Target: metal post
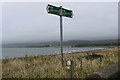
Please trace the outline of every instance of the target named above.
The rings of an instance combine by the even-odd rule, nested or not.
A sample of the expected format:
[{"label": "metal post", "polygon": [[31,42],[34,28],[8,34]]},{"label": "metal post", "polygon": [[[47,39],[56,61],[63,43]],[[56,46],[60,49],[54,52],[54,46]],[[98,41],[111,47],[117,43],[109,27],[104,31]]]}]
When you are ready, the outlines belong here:
[{"label": "metal post", "polygon": [[60,6],[60,41],[61,53],[61,61],[63,67],[64,65],[63,52],[63,38],[62,25],[62,6]]}]

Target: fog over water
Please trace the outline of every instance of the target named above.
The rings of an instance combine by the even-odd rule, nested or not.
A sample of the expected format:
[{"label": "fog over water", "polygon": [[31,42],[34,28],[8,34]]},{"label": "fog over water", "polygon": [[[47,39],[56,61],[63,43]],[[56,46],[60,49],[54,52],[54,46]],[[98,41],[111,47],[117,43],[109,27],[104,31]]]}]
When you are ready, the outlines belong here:
[{"label": "fog over water", "polygon": [[[117,39],[118,37],[118,3],[112,2],[63,2],[59,3],[55,2],[48,2],[50,3],[44,2],[18,2],[20,3],[12,2],[4,2],[2,5],[2,25],[3,23],[2,32],[2,39],[3,43],[32,43],[36,42],[53,41],[59,41],[59,24],[59,16],[48,14],[46,8],[48,4],[52,4],[56,6],[62,6],[65,8],[74,10],[73,11],[73,18],[63,18],[63,23],[64,37],[64,41],[69,40],[100,40],[113,39]],[[1,14],[1,9],[0,12]]]}]

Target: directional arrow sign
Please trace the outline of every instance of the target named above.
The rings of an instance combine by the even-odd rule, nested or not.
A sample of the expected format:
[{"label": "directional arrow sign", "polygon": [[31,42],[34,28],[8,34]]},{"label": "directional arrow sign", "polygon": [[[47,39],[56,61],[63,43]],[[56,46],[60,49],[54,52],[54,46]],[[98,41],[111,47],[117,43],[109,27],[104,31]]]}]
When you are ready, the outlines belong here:
[{"label": "directional arrow sign", "polygon": [[72,10],[69,10],[62,8],[62,16],[68,17],[72,18],[73,16]]},{"label": "directional arrow sign", "polygon": [[47,12],[52,14],[59,15],[60,11],[60,8],[55,6],[51,5],[48,4],[47,8]]},{"label": "directional arrow sign", "polygon": [[[51,5],[48,4],[47,8],[47,12],[51,14],[60,15],[60,7],[58,7]],[[73,16],[72,10],[70,10],[62,8],[62,16],[63,16],[67,17],[72,18]]]}]

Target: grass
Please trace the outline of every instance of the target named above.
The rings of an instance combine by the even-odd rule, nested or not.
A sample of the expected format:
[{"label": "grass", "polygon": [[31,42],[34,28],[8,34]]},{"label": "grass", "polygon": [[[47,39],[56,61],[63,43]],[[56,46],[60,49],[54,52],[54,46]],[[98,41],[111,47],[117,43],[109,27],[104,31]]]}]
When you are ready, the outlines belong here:
[{"label": "grass", "polygon": [[[57,55],[36,56],[27,56],[22,58],[18,58],[4,59],[2,61],[2,77],[5,78],[65,78],[69,77],[66,75],[68,74],[67,71],[66,66],[65,64],[64,69],[61,65],[61,55],[55,54]],[[73,78],[84,78],[92,73],[110,65],[111,64],[116,63],[118,60],[118,56],[120,56],[120,54],[118,52],[118,48],[116,47],[113,48],[101,50],[96,50],[83,52],[77,53],[64,54],[64,60],[70,60],[70,58],[73,62]]]}]

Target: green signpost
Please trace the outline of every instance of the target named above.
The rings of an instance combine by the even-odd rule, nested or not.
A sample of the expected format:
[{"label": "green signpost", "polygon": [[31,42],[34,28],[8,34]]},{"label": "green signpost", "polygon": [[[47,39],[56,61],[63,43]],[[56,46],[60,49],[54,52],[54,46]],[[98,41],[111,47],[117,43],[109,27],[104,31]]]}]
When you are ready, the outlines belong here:
[{"label": "green signpost", "polygon": [[48,13],[60,16],[60,40],[61,54],[61,60],[62,66],[64,66],[64,62],[63,53],[63,38],[62,25],[62,16],[66,17],[71,18],[73,17],[73,13],[72,10],[70,10],[62,8],[62,6],[58,7],[48,4],[47,8],[46,8]]},{"label": "green signpost", "polygon": [[[60,10],[61,8],[59,7],[58,7],[51,5],[48,4],[47,8],[47,12],[51,14],[54,14],[60,16]],[[62,16],[63,16],[67,17],[72,18],[73,15],[72,10],[70,10],[62,8],[62,12]]]}]

